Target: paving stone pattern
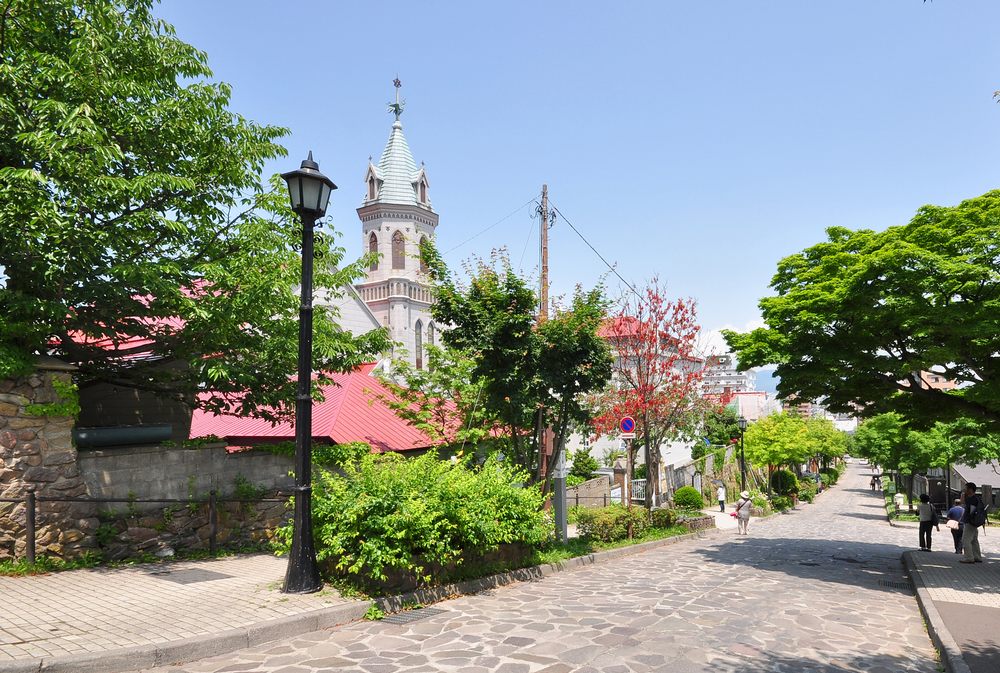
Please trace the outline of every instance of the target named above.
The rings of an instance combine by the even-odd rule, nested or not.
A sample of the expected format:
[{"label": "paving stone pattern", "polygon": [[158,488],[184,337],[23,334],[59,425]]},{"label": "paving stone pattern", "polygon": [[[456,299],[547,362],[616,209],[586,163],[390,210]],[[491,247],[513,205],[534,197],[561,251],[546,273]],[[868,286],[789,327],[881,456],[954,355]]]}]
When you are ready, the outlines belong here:
[{"label": "paving stone pattern", "polygon": [[245,627],[258,622],[311,612],[347,602],[336,595],[288,596],[273,590],[282,580],[288,561],[266,555],[206,561],[137,566],[132,568],[83,570],[30,577],[0,577],[0,662],[29,658],[65,656],[173,641],[220,632],[225,629]]},{"label": "paving stone pattern", "polygon": [[434,605],[442,611],[408,623],[361,622],[181,666],[156,669],[156,673],[309,673],[321,671],[376,673],[459,671],[470,673],[620,673],[652,671],[734,673],[863,672],[868,673],[937,672],[940,667],[900,561],[901,552],[916,545],[916,531],[887,526],[879,498],[867,489],[867,466],[852,464],[843,484],[790,514],[752,521],[748,537],[726,531],[711,539],[695,540]]}]

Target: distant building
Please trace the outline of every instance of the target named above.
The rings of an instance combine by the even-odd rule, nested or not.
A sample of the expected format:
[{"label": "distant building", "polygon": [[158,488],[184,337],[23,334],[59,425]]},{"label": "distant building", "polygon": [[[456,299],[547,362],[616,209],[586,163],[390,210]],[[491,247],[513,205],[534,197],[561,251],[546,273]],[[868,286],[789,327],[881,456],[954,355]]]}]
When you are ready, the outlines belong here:
[{"label": "distant building", "polygon": [[755,390],[755,378],[752,372],[737,372],[737,364],[734,354],[710,355],[706,361],[705,371],[702,382],[704,395],[726,396]]}]

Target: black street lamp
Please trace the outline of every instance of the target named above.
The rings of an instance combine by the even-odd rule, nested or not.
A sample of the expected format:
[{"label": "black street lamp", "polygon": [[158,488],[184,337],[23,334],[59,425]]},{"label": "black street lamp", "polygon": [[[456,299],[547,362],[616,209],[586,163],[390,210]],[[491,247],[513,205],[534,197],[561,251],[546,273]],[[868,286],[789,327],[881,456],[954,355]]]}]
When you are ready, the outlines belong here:
[{"label": "black street lamp", "polygon": [[295,496],[292,544],[282,593],[312,593],[320,590],[322,586],[316,559],[311,516],[311,417],[312,407],[311,386],[312,364],[312,286],[315,232],[315,222],[325,214],[329,198],[336,185],[320,171],[310,152],[299,169],[281,174],[288,186],[292,210],[298,214],[302,223],[302,244],[301,297],[299,314],[298,369],[295,421]]},{"label": "black street lamp", "polygon": [[740,416],[737,421],[740,431],[740,460],[741,482],[741,491],[746,491],[746,469],[744,449],[744,433],[748,424],[747,418]]}]

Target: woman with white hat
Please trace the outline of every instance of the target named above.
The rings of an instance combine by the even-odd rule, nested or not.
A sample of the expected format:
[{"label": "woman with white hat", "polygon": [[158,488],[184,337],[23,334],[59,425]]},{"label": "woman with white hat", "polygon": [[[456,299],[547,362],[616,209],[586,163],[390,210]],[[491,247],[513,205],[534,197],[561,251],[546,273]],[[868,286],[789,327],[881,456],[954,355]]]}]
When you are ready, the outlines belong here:
[{"label": "woman with white hat", "polygon": [[751,513],[752,505],[752,501],[748,491],[742,491],[740,494],[740,499],[736,504],[736,511],[738,526],[738,534],[748,534],[748,525]]}]

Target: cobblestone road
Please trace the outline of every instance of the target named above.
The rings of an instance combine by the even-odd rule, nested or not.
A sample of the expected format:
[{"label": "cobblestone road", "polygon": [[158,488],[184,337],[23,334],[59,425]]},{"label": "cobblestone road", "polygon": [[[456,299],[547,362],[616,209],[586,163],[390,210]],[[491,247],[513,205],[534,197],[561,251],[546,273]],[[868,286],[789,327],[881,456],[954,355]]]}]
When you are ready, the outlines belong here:
[{"label": "cobblestone road", "polygon": [[331,670],[370,673],[461,671],[468,673],[620,673],[649,671],[735,673],[865,672],[870,673],[931,672],[941,670],[900,563],[901,551],[914,546],[916,531],[888,527],[878,497],[867,490],[867,468],[852,464],[843,484],[795,513],[752,521],[748,538],[726,530],[719,537],[686,542],[474,596],[453,599],[411,614],[419,619],[410,623],[364,622],[185,665],[156,669],[156,673],[308,673]]}]

